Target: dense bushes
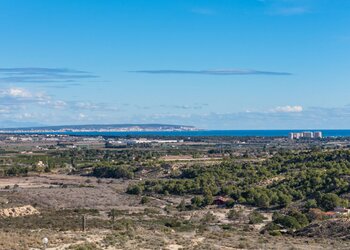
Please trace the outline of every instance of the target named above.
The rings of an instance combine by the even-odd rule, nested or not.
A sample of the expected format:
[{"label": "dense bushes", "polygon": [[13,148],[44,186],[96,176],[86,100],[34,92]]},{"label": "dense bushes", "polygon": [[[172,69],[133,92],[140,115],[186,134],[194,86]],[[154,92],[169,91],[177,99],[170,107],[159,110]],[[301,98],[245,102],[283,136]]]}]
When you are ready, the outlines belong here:
[{"label": "dense bushes", "polygon": [[27,175],[29,170],[28,169],[27,167],[16,166],[12,166],[14,167],[11,167],[3,171],[3,175],[6,176],[20,176]]},{"label": "dense bushes", "polygon": [[97,166],[99,167],[95,167],[90,175],[98,178],[119,178],[132,179],[134,176],[134,172],[129,168],[125,166]]},{"label": "dense bushes", "polygon": [[[338,151],[313,151],[293,153],[281,153],[261,163],[239,163],[232,161],[227,161],[214,166],[203,166],[197,165],[182,169],[177,175],[173,175],[171,179],[150,180],[140,183],[138,188],[129,189],[128,193],[149,193],[181,195],[191,195],[203,197],[203,202],[196,198],[194,204],[200,208],[211,203],[212,197],[217,195],[230,196],[237,202],[262,208],[280,207],[287,207],[291,203],[297,201],[306,201],[305,208],[311,208],[318,207],[324,210],[331,210],[336,206],[348,204],[338,196],[349,191],[350,167],[350,152],[345,150]],[[319,193],[328,194],[321,197]]]},{"label": "dense bushes", "polygon": [[328,193],[326,194],[319,194],[317,198],[317,202],[318,206],[326,211],[330,211],[339,206],[348,206],[348,201],[340,198],[339,196],[333,193]]},{"label": "dense bushes", "polygon": [[310,223],[306,215],[296,210],[291,210],[293,211],[290,211],[286,214],[274,213],[273,218],[273,222],[266,227],[269,231],[271,231],[275,230],[281,226],[286,229],[296,230],[306,226]]},{"label": "dense bushes", "polygon": [[191,201],[192,206],[196,208],[204,207],[211,204],[212,202],[211,203],[203,197],[201,196],[196,196],[192,198]]}]

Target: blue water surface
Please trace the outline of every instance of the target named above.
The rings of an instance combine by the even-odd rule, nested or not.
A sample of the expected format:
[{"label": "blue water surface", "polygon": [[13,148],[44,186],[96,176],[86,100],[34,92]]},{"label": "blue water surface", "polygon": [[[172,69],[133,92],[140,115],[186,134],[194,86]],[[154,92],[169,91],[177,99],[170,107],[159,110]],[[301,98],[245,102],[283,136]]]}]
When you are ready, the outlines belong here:
[{"label": "blue water surface", "polygon": [[70,135],[93,136],[122,136],[120,137],[129,136],[182,136],[186,137],[205,136],[228,136],[243,137],[248,136],[271,137],[286,137],[291,132],[317,131],[323,132],[323,137],[350,137],[350,130],[319,130],[315,129],[313,130],[211,130],[189,131],[154,131],[132,132],[62,132],[42,133],[45,134],[63,134]]}]

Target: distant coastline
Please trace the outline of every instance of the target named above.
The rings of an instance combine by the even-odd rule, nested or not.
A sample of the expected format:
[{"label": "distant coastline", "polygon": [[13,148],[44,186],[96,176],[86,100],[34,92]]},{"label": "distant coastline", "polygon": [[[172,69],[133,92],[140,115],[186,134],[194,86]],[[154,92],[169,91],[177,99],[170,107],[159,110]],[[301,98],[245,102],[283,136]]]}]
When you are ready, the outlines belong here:
[{"label": "distant coastline", "polygon": [[200,130],[192,126],[181,125],[159,124],[90,124],[88,125],[73,125],[51,126],[34,127],[14,128],[6,128],[0,129],[0,133],[81,133],[98,132],[102,133],[115,132],[147,132],[168,131],[170,132],[175,131],[196,131]]},{"label": "distant coastline", "polygon": [[[161,130],[127,131],[54,131],[46,132],[24,131],[10,131],[4,132],[0,129],[0,133],[17,134],[38,134],[63,135],[86,136],[103,136],[118,137],[133,136],[138,137],[147,136],[182,137],[196,137],[200,136],[205,137],[223,137],[227,136],[236,137],[288,137],[291,132],[302,132],[306,130],[202,130],[198,129],[188,130]],[[342,129],[338,130],[334,129],[315,129],[315,130],[322,132],[324,137],[328,138],[333,137],[350,137],[350,129]]]}]

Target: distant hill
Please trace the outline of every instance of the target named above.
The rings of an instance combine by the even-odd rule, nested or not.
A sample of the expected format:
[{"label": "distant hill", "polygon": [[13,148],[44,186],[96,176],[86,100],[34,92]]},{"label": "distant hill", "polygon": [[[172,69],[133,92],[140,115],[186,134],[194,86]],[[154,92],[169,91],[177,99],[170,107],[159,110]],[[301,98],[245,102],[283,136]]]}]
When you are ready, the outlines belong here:
[{"label": "distant hill", "polygon": [[93,132],[102,131],[104,132],[109,131],[113,132],[124,131],[189,131],[198,130],[193,126],[180,125],[160,124],[89,124],[85,125],[70,125],[48,126],[32,127],[10,128],[5,128],[1,129],[1,132],[68,132],[72,131],[73,132]]}]

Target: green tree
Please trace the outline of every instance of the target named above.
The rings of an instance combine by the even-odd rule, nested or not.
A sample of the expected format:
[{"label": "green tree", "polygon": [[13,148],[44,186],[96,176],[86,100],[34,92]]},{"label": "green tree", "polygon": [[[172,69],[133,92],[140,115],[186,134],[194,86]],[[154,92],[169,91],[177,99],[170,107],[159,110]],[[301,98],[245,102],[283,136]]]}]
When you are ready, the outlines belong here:
[{"label": "green tree", "polygon": [[269,207],[270,203],[270,199],[267,195],[267,194],[264,193],[260,195],[261,196],[256,197],[255,201],[256,205],[260,207],[265,208]]},{"label": "green tree", "polygon": [[295,218],[291,216],[287,215],[285,216],[281,216],[277,218],[274,222],[274,223],[279,224],[285,227],[285,228],[292,229],[300,229],[301,227],[300,223],[298,222],[296,218]]},{"label": "green tree", "polygon": [[321,198],[318,203],[320,207],[327,211],[333,210],[335,207],[340,206],[342,202],[338,195],[333,193],[329,193],[322,195]]},{"label": "green tree", "polygon": [[314,199],[310,199],[308,200],[307,200],[305,204],[305,208],[309,209],[312,208],[317,208],[317,201]]},{"label": "green tree", "polygon": [[278,201],[279,205],[283,207],[287,207],[292,201],[292,198],[288,195],[281,193],[279,193],[278,197]]}]

